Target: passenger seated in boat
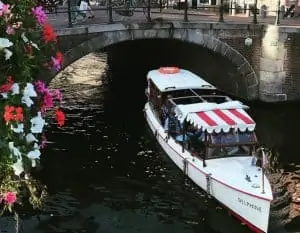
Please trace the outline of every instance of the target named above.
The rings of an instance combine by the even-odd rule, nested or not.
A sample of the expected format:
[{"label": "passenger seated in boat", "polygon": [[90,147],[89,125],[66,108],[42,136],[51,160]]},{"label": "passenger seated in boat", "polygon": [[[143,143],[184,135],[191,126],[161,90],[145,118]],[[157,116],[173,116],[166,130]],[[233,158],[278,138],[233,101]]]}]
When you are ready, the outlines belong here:
[{"label": "passenger seated in boat", "polygon": [[193,137],[198,139],[204,141],[204,134],[202,130],[194,127],[190,125],[187,128],[186,133],[189,137]]},{"label": "passenger seated in boat", "polygon": [[203,140],[201,140],[201,137],[195,136],[191,136],[193,137],[189,137],[189,149],[192,155],[195,156],[204,157],[205,145]]},{"label": "passenger seated in boat", "polygon": [[168,95],[163,101],[163,102],[162,106],[160,110],[160,114],[159,117],[160,115],[161,124],[163,125],[165,124],[165,120],[166,120],[169,114],[170,105],[169,100],[169,99],[173,97],[170,95]]},{"label": "passenger seated in boat", "polygon": [[221,144],[234,144],[240,141],[239,140],[237,133],[233,130],[235,129],[232,129],[227,133],[220,134],[222,138],[221,140]]},{"label": "passenger seated in boat", "polygon": [[182,128],[179,121],[175,115],[175,114],[174,110],[171,110],[169,115],[166,119],[164,125],[164,129],[168,134],[169,135],[175,138],[176,138],[176,136],[180,134]]},{"label": "passenger seated in boat", "polygon": [[[222,134],[222,139],[221,144],[223,145],[234,144],[239,143],[239,137],[237,133],[234,129],[231,129],[228,133],[224,134]],[[235,153],[239,150],[238,146],[228,146],[230,147],[225,147],[226,150],[228,155],[231,155]]]},{"label": "passenger seated in boat", "polygon": [[213,133],[211,135],[211,140],[212,144],[218,144],[218,145],[222,144],[222,136],[224,136],[220,133],[221,134]]},{"label": "passenger seated in boat", "polygon": [[245,131],[247,132],[240,132],[239,135],[239,142],[242,143],[250,143],[255,141],[255,138],[253,132]]}]

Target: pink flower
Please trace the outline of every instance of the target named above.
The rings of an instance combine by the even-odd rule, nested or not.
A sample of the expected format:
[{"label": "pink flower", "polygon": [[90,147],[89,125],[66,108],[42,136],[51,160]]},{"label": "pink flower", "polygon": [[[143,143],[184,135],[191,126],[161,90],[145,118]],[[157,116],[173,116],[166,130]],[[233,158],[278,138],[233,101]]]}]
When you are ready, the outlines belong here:
[{"label": "pink flower", "polygon": [[47,90],[44,94],[43,107],[44,109],[48,109],[53,107],[54,106],[53,103],[53,98],[48,88]]},{"label": "pink flower", "polygon": [[35,87],[36,91],[40,94],[42,94],[47,90],[46,85],[43,81],[39,80],[35,82]]},{"label": "pink flower", "polygon": [[14,35],[15,33],[15,29],[11,26],[7,26],[6,31],[7,34],[10,35]]},{"label": "pink flower", "polygon": [[8,4],[3,4],[1,10],[0,8],[0,13],[1,17],[4,13],[4,15],[10,14],[11,10],[10,9],[10,5]]},{"label": "pink flower", "polygon": [[61,104],[63,97],[63,96],[60,90],[59,89],[55,89],[52,91],[52,95],[53,99],[55,99],[59,101]]},{"label": "pink flower", "polygon": [[13,192],[7,192],[4,198],[5,202],[9,204],[14,204],[16,201],[16,194]]},{"label": "pink flower", "polygon": [[32,11],[38,23],[41,25],[45,24],[45,23],[47,20],[47,16],[42,7],[43,6],[38,6],[34,8],[32,8]]},{"label": "pink flower", "polygon": [[61,64],[60,60],[55,57],[52,56],[51,59],[52,59],[53,67],[56,71],[59,71],[61,68]]},{"label": "pink flower", "polygon": [[44,134],[42,134],[41,139],[40,149],[44,149],[46,147],[47,139]]}]

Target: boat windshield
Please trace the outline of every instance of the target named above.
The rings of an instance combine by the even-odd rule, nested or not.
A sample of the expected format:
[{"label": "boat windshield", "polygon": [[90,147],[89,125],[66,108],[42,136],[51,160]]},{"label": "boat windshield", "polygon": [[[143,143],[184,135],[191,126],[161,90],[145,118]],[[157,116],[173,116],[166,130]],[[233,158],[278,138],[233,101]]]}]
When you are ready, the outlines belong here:
[{"label": "boat windshield", "polygon": [[210,144],[218,146],[228,145],[243,144],[251,144],[256,143],[256,138],[254,132],[248,132],[250,131],[245,132],[235,131],[231,130],[230,132],[226,133],[214,133],[209,135],[210,137]]},{"label": "boat windshield", "polygon": [[245,132],[233,131],[233,130],[228,133],[210,134],[209,137],[208,153],[207,156],[208,158],[212,158],[228,156],[236,156],[249,155],[251,151],[251,147],[257,142],[256,137],[254,132],[248,132],[250,131]]}]

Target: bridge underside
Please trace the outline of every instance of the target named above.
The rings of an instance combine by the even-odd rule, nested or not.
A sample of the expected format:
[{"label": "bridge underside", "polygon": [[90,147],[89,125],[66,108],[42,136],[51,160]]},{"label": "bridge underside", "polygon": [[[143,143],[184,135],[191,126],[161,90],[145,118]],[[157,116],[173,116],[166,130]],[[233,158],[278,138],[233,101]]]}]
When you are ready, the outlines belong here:
[{"label": "bridge underside", "polygon": [[158,68],[162,66],[177,66],[192,71],[200,76],[207,81],[211,83],[227,93],[237,97],[248,99],[247,94],[247,87],[244,79],[235,64],[227,58],[222,56],[207,48],[195,44],[182,42],[178,40],[164,39],[149,39],[147,40],[138,40],[125,42],[113,45],[106,48],[105,49],[108,55],[108,63],[111,71],[116,73],[115,77],[120,77],[120,73],[122,73],[122,80],[118,80],[118,82],[126,83],[127,82],[132,84],[141,82],[136,79],[142,79],[145,83],[145,75],[149,70]]},{"label": "bridge underside", "polygon": [[[246,99],[254,99],[258,98],[258,90],[259,84],[257,76],[251,65],[243,55],[223,41],[217,39],[206,30],[179,28],[174,28],[171,24],[167,27],[153,28],[127,28],[123,30],[105,31],[92,34],[85,34],[86,37],[76,44],[70,44],[70,41],[65,41],[69,46],[65,53],[65,67],[78,59],[92,52],[100,50],[107,47],[113,46],[117,52],[118,44],[128,41],[132,41],[128,49],[126,60],[130,59],[134,59],[132,55],[134,49],[139,47],[139,51],[147,50],[147,46],[140,41],[150,40],[159,41],[159,46],[165,39],[168,43],[163,42],[164,46],[158,49],[154,48],[150,50],[158,55],[153,55],[155,67],[150,67],[147,69],[156,68],[167,63],[174,63],[180,66],[195,72],[211,83],[222,89],[230,94]],[[123,49],[130,44],[121,45]],[[168,48],[168,51],[162,52],[163,48]],[[158,57],[165,57],[164,60],[159,60]],[[56,74],[51,74],[51,79]],[[59,43],[64,44],[63,39]],[[143,58],[138,61],[142,62]],[[181,48],[179,53],[178,48]],[[147,66],[146,61],[144,66]],[[173,47],[170,47],[171,43]]]}]

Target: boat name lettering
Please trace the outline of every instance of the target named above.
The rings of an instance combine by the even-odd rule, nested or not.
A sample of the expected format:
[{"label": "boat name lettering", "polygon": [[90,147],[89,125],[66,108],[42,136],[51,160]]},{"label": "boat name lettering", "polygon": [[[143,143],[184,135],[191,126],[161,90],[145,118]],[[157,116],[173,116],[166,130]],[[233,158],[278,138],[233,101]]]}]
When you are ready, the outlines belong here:
[{"label": "boat name lettering", "polygon": [[238,202],[245,206],[249,207],[256,210],[260,212],[262,212],[262,211],[261,207],[251,203],[240,198],[238,198]]}]

